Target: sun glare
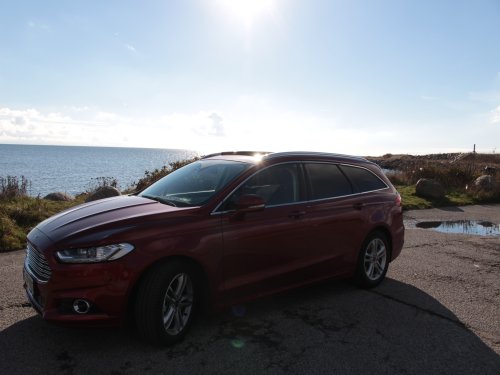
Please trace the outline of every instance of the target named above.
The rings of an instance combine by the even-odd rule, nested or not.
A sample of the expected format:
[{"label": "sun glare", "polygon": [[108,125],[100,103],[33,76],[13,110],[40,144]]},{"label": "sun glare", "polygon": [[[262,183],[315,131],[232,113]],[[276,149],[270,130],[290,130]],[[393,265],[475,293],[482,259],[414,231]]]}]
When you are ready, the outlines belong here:
[{"label": "sun glare", "polygon": [[217,0],[217,2],[223,9],[229,13],[231,17],[235,19],[240,21],[244,21],[247,26],[251,25],[255,20],[261,16],[272,13],[275,7],[275,0]]}]

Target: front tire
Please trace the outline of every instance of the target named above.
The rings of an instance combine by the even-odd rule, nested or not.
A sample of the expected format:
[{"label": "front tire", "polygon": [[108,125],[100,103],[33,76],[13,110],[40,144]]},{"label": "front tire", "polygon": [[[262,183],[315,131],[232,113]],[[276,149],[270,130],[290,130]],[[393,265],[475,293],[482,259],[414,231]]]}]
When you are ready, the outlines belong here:
[{"label": "front tire", "polygon": [[358,285],[364,288],[369,288],[374,287],[380,283],[384,279],[387,272],[390,259],[390,250],[389,243],[386,236],[381,232],[376,231],[370,234],[364,242],[360,252],[355,276],[355,280]]},{"label": "front tire", "polygon": [[170,345],[182,340],[191,325],[196,305],[197,297],[195,285],[195,274],[189,266],[179,262],[172,262],[159,265],[151,269],[140,282],[135,303],[135,317],[138,333],[145,340],[156,345]]}]

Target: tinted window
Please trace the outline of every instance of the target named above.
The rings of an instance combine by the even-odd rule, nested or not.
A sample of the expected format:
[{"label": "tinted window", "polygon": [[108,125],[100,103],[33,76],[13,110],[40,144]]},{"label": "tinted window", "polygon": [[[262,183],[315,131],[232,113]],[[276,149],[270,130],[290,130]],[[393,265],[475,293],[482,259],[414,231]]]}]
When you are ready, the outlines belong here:
[{"label": "tinted window", "polygon": [[357,192],[364,192],[377,190],[387,188],[387,186],[384,182],[371,172],[366,169],[342,165],[340,167],[350,180],[355,187]]},{"label": "tinted window", "polygon": [[270,206],[298,202],[300,199],[299,176],[297,164],[282,164],[273,166],[258,172],[237,189],[225,204],[222,210],[229,210],[234,209],[234,204],[240,196],[249,194],[258,195],[264,200],[266,206]]},{"label": "tinted window", "polygon": [[352,189],[351,185],[336,165],[323,163],[309,163],[305,165],[309,181],[310,193],[310,200],[329,198],[352,194]]}]

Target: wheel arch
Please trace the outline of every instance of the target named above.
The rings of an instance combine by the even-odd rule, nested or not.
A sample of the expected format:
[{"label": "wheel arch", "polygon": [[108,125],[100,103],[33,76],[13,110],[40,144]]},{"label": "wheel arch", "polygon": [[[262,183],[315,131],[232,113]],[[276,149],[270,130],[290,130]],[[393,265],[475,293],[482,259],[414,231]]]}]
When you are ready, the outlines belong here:
[{"label": "wheel arch", "polygon": [[171,262],[179,262],[187,265],[194,271],[196,279],[195,282],[200,294],[200,309],[205,312],[210,310],[212,305],[211,300],[211,294],[210,285],[207,273],[201,264],[196,260],[190,257],[181,255],[171,255],[159,259],[152,263],[142,271],[141,275],[137,279],[131,289],[127,302],[127,321],[131,322],[133,318],[134,303],[137,296],[138,289],[145,276],[155,268],[161,267],[164,264]]},{"label": "wheel arch", "polygon": [[390,231],[387,227],[380,225],[373,228],[373,230],[368,233],[363,242],[370,236],[374,233],[378,232],[383,234],[387,240],[388,244],[389,257],[389,262],[393,261],[392,260],[392,243],[393,241],[392,236]]}]

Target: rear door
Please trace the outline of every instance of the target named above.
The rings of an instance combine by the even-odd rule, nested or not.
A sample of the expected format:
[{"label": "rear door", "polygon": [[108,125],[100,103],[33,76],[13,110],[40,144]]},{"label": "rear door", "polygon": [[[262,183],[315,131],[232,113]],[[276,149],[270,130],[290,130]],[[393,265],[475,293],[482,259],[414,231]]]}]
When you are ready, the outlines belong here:
[{"label": "rear door", "polygon": [[363,240],[367,225],[365,216],[362,209],[362,197],[355,195],[355,187],[346,177],[337,164],[325,162],[308,162],[304,164],[306,177],[309,202],[307,208],[307,213],[312,238],[311,243],[316,249],[319,263],[317,269],[324,277],[351,273],[353,266],[353,262]]}]

